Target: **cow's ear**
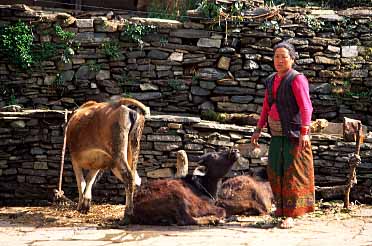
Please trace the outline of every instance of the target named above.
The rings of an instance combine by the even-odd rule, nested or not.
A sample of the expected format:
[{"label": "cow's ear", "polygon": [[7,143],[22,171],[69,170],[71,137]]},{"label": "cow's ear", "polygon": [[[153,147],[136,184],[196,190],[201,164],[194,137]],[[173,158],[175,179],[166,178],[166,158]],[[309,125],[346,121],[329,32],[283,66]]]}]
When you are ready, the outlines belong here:
[{"label": "cow's ear", "polygon": [[196,176],[205,176],[207,171],[207,167],[205,166],[199,166],[193,171],[193,175]]}]

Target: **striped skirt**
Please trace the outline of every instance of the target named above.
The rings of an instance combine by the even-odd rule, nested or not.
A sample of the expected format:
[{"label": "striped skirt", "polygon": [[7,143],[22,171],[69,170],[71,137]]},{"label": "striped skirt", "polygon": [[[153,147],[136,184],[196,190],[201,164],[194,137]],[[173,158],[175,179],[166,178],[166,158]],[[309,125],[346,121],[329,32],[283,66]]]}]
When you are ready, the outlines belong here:
[{"label": "striped skirt", "polygon": [[269,162],[267,170],[269,179],[274,196],[276,208],[275,215],[277,216],[294,217],[300,216],[308,212],[314,211],[315,195],[313,159],[311,145],[296,154],[296,149],[298,145],[285,136],[272,136],[272,137],[269,149]]}]

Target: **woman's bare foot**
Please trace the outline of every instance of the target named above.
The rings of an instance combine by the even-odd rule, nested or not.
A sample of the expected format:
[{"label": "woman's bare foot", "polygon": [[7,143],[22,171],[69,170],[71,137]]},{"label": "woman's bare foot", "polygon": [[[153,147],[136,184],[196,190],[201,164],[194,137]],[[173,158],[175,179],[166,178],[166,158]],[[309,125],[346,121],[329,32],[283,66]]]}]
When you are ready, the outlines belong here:
[{"label": "woman's bare foot", "polygon": [[279,227],[283,229],[289,229],[294,227],[295,225],[294,219],[292,217],[288,217],[286,218],[281,222]]}]

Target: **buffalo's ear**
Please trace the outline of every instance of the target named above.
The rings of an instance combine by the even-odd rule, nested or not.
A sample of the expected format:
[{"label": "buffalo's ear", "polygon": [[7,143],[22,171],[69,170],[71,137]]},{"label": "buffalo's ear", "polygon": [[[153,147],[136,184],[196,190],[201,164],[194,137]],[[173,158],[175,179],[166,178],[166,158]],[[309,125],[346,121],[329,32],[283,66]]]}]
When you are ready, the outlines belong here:
[{"label": "buffalo's ear", "polygon": [[207,167],[205,166],[199,166],[193,171],[193,175],[196,176],[205,176],[207,171]]}]

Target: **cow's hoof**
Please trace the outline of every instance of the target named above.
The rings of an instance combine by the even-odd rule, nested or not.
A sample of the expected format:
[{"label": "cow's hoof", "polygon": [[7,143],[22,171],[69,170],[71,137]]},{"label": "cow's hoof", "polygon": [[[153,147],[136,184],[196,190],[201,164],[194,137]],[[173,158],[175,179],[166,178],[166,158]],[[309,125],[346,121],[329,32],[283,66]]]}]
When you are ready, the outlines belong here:
[{"label": "cow's hoof", "polygon": [[89,212],[91,203],[91,199],[83,199],[82,203],[80,205],[79,203],[78,210],[78,211],[84,214],[87,214]]},{"label": "cow's hoof", "polygon": [[131,224],[133,219],[131,215],[129,215],[125,214],[123,219],[118,223],[121,225],[127,225]]}]

